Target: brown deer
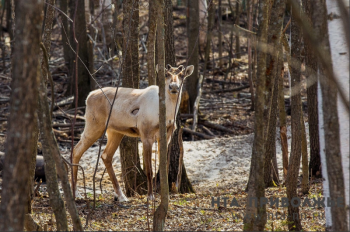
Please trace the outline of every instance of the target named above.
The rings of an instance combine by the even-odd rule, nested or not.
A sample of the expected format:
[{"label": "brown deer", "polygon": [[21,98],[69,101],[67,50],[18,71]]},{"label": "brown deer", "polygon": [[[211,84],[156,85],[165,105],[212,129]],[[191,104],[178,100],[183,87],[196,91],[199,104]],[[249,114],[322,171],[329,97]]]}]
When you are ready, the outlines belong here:
[{"label": "brown deer", "polygon": [[[113,107],[111,116],[106,133],[107,135],[107,144],[103,153],[102,158],[114,188],[114,196],[120,201],[128,201],[120,187],[112,166],[112,159],[124,135],[132,137],[140,137],[143,144],[143,153],[147,178],[148,194],[148,199],[153,199],[152,190],[152,177],[153,177],[151,160],[152,146],[156,139],[159,141],[159,90],[158,86],[151,85],[145,89],[119,88]],[[73,150],[73,163],[78,164],[85,151],[96,141],[103,135],[110,109],[110,102],[112,102],[115,94],[116,88],[112,87],[103,88],[105,95],[99,90],[92,91],[88,96],[86,102],[85,127],[80,140]],[[165,70],[166,86],[166,109],[167,141],[170,142],[171,135],[177,125],[174,122],[174,116],[178,109],[177,102],[178,95],[181,98],[180,87],[185,78],[191,75],[194,69],[193,64],[185,68],[182,64],[178,68],[167,65]],[[73,190],[79,198],[80,195],[76,188],[77,176],[77,167],[73,165],[73,173],[74,183]],[[109,102],[105,97],[109,97]]]}]

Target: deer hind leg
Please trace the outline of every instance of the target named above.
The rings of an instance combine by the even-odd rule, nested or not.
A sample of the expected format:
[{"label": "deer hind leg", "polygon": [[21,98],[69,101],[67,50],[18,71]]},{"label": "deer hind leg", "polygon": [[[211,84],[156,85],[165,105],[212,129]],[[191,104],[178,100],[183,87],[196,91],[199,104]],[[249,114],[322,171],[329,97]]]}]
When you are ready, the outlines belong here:
[{"label": "deer hind leg", "polygon": [[152,159],[151,161],[152,153],[152,149],[153,141],[149,139],[142,139],[143,145],[143,153],[146,171],[147,180],[148,192],[148,198],[149,200],[153,200],[154,199],[153,194],[153,185],[152,181],[153,176],[152,167]]},{"label": "deer hind leg", "polygon": [[104,163],[110,178],[112,182],[115,193],[114,192],[115,199],[121,202],[128,201],[127,197],[124,194],[119,184],[112,166],[112,160],[115,153],[123,137],[123,135],[114,131],[110,130],[107,130],[107,138],[108,138],[106,147],[102,155],[102,159]]},{"label": "deer hind leg", "polygon": [[[92,128],[88,122],[87,122],[83,133],[80,140],[76,146],[74,147],[73,154],[73,164],[79,164],[79,162],[81,158],[84,153],[96,140],[102,136],[104,128],[96,128],[96,123]],[[73,171],[74,185],[72,183],[72,188],[75,192],[75,196],[79,198],[81,198],[81,197],[76,187],[77,185],[77,175],[78,169],[77,165],[72,167]]]}]

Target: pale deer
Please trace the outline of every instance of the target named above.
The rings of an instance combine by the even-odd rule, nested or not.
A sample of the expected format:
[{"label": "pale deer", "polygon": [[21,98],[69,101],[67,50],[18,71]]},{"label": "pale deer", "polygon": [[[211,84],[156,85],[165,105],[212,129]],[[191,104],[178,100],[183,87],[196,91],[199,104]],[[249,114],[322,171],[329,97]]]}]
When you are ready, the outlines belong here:
[{"label": "pale deer", "polygon": [[[102,158],[114,188],[114,196],[120,201],[126,201],[128,200],[121,189],[112,166],[112,159],[124,135],[132,137],[140,137],[143,144],[143,153],[147,178],[148,198],[153,200],[152,189],[152,180],[153,176],[151,159],[152,151],[152,146],[155,140],[159,140],[159,90],[158,86],[153,85],[143,89],[136,89],[119,87],[107,129],[107,144],[103,153]],[[99,90],[92,91],[88,96],[86,102],[85,127],[80,140],[73,150],[73,163],[78,164],[84,152],[96,141],[103,135],[110,110],[110,104],[106,97],[107,96],[112,103],[115,94],[116,88],[112,87],[103,88],[105,95]],[[177,68],[167,65],[165,70],[166,86],[166,108],[167,142],[170,143],[171,134],[175,129],[174,116],[178,109],[177,103],[178,96],[181,97],[180,87],[185,78],[191,75],[194,69],[193,64],[185,68],[182,64]],[[73,171],[74,185],[72,190],[76,192],[76,196],[80,196],[76,188],[77,178],[77,167],[73,165]]]}]

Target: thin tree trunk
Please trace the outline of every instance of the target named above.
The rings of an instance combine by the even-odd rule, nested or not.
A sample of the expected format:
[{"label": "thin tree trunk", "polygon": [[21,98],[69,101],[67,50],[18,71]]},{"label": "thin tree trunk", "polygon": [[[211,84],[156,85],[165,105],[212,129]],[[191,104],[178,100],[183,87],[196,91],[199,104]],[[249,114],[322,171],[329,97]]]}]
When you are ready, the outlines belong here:
[{"label": "thin tree trunk", "polygon": [[[264,230],[267,218],[266,215],[266,205],[260,203],[260,199],[265,196],[264,169],[264,158],[265,152],[264,141],[265,143],[264,134],[266,126],[264,120],[264,109],[266,105],[264,94],[265,90],[266,68],[266,53],[262,52],[259,52],[258,59],[258,72],[259,78],[257,78],[257,89],[256,96],[255,115],[254,132],[255,130],[249,179],[247,188],[248,190],[248,199],[255,197],[257,198],[256,205],[251,202],[247,202],[246,215],[259,215],[259,217],[244,217],[244,231],[260,231]],[[264,44],[267,42],[268,21],[269,11],[269,5],[273,2],[270,0],[269,1],[260,3],[260,12],[259,19],[260,22],[258,36],[259,34],[259,43]]]},{"label": "thin tree trunk", "polygon": [[197,87],[199,75],[198,69],[199,63],[198,37],[199,35],[199,4],[198,0],[193,1],[188,1],[188,13],[189,11],[188,20],[188,54],[187,52],[188,60],[188,65],[194,65],[194,70],[192,75],[186,81],[186,88],[189,94],[190,109],[190,113],[193,113],[193,109],[196,98],[198,94],[197,91]]},{"label": "thin tree trunk", "polygon": [[[62,24],[61,33],[62,39],[63,53],[66,66],[68,69],[69,71],[70,69],[70,55],[71,51],[69,47],[68,43],[70,36],[70,31],[68,22],[68,18],[63,15],[61,15]],[[67,16],[68,14],[68,0],[60,0],[60,8]],[[71,91],[67,91],[66,94],[66,96],[70,96],[72,92]]]},{"label": "thin tree trunk", "polygon": [[[44,161],[45,159],[45,176],[47,179],[47,186],[50,198],[50,204],[52,208],[55,215],[57,227],[58,230],[68,230],[67,216],[66,213],[63,200],[60,193],[58,185],[56,168],[54,160],[50,150],[50,145],[45,141],[42,142]],[[48,51],[50,51],[51,45],[51,38],[52,26],[54,17],[55,9],[51,6],[55,6],[55,0],[50,0],[46,10],[46,14],[43,37],[42,49],[44,54],[42,59],[41,66],[42,73],[40,84],[40,90],[43,90],[39,94],[46,96],[46,88],[41,88],[47,85],[48,74],[49,72],[48,67],[49,56]],[[38,111],[40,127],[41,137],[43,140],[47,140],[44,134],[43,125],[43,117],[44,115],[40,112],[44,112],[44,108],[42,98],[38,98],[39,102]],[[45,115],[51,121],[51,111],[49,115]],[[53,91],[50,95],[54,95]]]},{"label": "thin tree trunk", "polygon": [[42,230],[40,226],[33,220],[31,212],[32,212],[32,207],[31,203],[34,197],[34,180],[36,164],[37,148],[38,136],[39,132],[38,127],[38,121],[37,123],[33,123],[35,127],[33,133],[32,141],[30,142],[31,146],[32,153],[31,154],[31,162],[30,173],[28,174],[30,178],[29,182],[28,180],[29,189],[28,193],[27,206],[24,223],[24,228],[28,231],[35,231]]},{"label": "thin tree trunk", "polygon": [[[42,149],[45,162],[45,176],[47,180],[47,187],[50,199],[50,205],[55,215],[57,227],[57,230],[61,231],[68,230],[67,216],[66,213],[64,203],[59,190],[57,175],[55,163],[51,151],[51,144],[48,143],[45,136],[44,121],[44,117],[48,117],[51,123],[51,115],[50,111],[47,116],[43,113],[45,109],[44,104],[48,102],[43,102],[43,97],[46,97],[46,90],[45,86],[48,85],[46,81],[48,76],[48,69],[47,71],[48,63],[47,51],[44,47],[43,54],[44,52],[42,67],[42,74],[39,88],[40,92],[38,111],[39,119],[40,131],[42,140]],[[47,44],[50,46],[50,38]]]},{"label": "thin tree trunk", "polygon": [[[283,49],[281,44],[280,43],[279,50],[281,56],[278,62],[279,62],[278,74],[279,82],[278,100],[279,116],[280,131],[281,147],[282,152],[283,170],[284,181],[286,181],[287,174],[288,168],[288,141],[287,136],[286,115],[285,107],[284,94],[284,64],[282,55],[283,53]],[[286,35],[280,35],[284,37]]]},{"label": "thin tree trunk", "polygon": [[222,0],[219,0],[218,3],[218,41],[219,57],[219,64],[218,64],[220,68],[222,65],[222,36],[221,32],[222,33],[221,29],[222,25],[222,14],[221,12]]},{"label": "thin tree trunk", "polygon": [[[76,1],[70,1],[70,13],[71,19],[74,19],[74,15],[76,16],[75,19],[75,36],[77,40],[79,48],[78,54],[81,59],[75,60],[76,55],[71,49],[70,56],[70,71],[71,79],[75,80],[75,78],[78,78],[77,87],[75,81],[71,82],[72,83],[72,94],[78,89],[78,106],[85,106],[85,102],[87,97],[91,90],[90,87],[90,76],[87,69],[85,68],[84,64],[89,68],[89,62],[88,49],[87,45],[88,39],[86,29],[85,10],[79,10],[81,9],[85,9],[85,5],[84,0],[76,0],[79,2],[76,4]],[[70,43],[74,50],[76,50],[76,46],[77,44],[74,38],[73,25],[70,28]],[[75,62],[78,62],[78,70],[75,70]],[[77,4],[78,9],[75,14],[75,9]],[[74,75],[77,71],[78,76]]]},{"label": "thin tree trunk", "polygon": [[[124,32],[123,53],[125,55],[125,59],[123,63],[123,81],[122,83],[123,87],[135,88],[139,89],[139,51],[138,47],[139,31],[139,0],[128,0],[123,2],[123,28]],[[133,196],[136,191],[139,194],[145,194],[145,190],[147,190],[147,182],[145,173],[141,170],[140,161],[138,150],[138,139],[125,136],[124,137],[120,145],[120,152],[122,171],[124,181],[126,190],[126,194],[128,197]]]},{"label": "thin tree trunk", "polygon": [[33,167],[32,163],[33,159],[33,143],[37,143],[32,139],[37,137],[37,116],[36,112],[37,108],[39,64],[38,58],[34,54],[39,54],[39,45],[42,19],[41,12],[43,5],[43,1],[29,0],[24,1],[18,0],[16,7],[16,16],[15,23],[18,28],[26,28],[26,30],[15,30],[15,37],[20,39],[16,40],[15,45],[12,62],[12,77],[11,88],[12,90],[10,102],[10,115],[8,119],[8,126],[6,146],[6,151],[4,163],[2,190],[1,194],[0,217],[0,231],[22,231],[24,228],[25,214],[28,209],[26,209],[30,188],[29,182],[32,178],[30,176],[33,172]]},{"label": "thin tree trunk", "polygon": [[309,182],[309,177],[308,168],[309,170],[308,163],[307,142],[306,137],[306,133],[303,115],[302,112],[302,108],[301,110],[301,126],[302,130],[301,131],[302,143],[301,147],[302,157],[302,170],[303,176],[301,185],[301,189],[302,193],[306,195],[307,194],[309,193],[309,187],[310,189]]},{"label": "thin tree trunk", "polygon": [[[254,95],[253,74],[253,65],[252,54],[251,41],[252,39],[250,33],[249,34],[247,39],[248,55],[248,75],[250,87],[251,97],[251,110],[254,110]],[[248,30],[251,31],[252,31],[253,21],[252,23],[253,15],[253,10],[254,2],[253,0],[249,0],[248,3]]]},{"label": "thin tree trunk", "polygon": [[[43,151],[45,159],[46,164],[50,164],[50,167],[45,168],[47,172],[47,168],[50,168],[54,170],[54,166],[51,165],[54,162],[57,170],[60,177],[68,210],[71,216],[74,230],[83,230],[79,216],[76,208],[68,178],[68,176],[61,156],[59,150],[56,139],[52,130],[51,111],[50,113],[49,104],[47,98],[46,80],[47,76],[42,76],[40,80],[39,93],[39,108],[38,112],[39,120],[39,124],[41,133],[41,137],[46,139],[43,139]],[[56,207],[61,208],[63,207],[58,199]],[[64,218],[56,218],[56,220],[64,221]],[[53,180],[55,179],[52,173],[53,183],[58,183]],[[60,213],[61,217],[64,217],[63,213]],[[57,192],[52,194],[52,197],[55,193],[57,197]],[[54,161],[51,161],[52,157]]]},{"label": "thin tree trunk", "polygon": [[[308,114],[309,131],[310,145],[310,154],[309,171],[309,175],[318,178],[322,177],[321,168],[320,150],[318,125],[319,121],[318,116],[318,107],[317,86],[318,82],[314,72],[310,72],[307,68],[305,76],[307,79],[312,81],[312,83],[307,83],[307,98],[308,108],[307,106]],[[317,60],[315,56],[314,52],[311,48],[308,40],[304,37],[305,61],[305,67],[308,67],[313,70],[317,70]],[[313,9],[312,5],[310,0],[303,0],[303,5],[305,12],[308,18],[311,25],[311,17]]]},{"label": "thin tree trunk", "polygon": [[[241,57],[240,41],[239,30],[238,31],[237,29],[235,38],[236,40],[236,50],[235,48],[236,56],[239,60]],[[241,3],[237,0],[236,3],[236,20],[235,24],[239,26],[240,20],[240,16],[241,12],[240,7],[241,9],[240,4]]]},{"label": "thin tree trunk", "polygon": [[148,76],[149,86],[152,85],[156,85],[156,81],[155,62],[155,49],[156,33],[157,21],[156,23],[157,15],[156,16],[155,2],[150,0],[149,5],[149,29],[147,43],[147,62]]},{"label": "thin tree trunk", "polygon": [[[339,123],[337,109],[337,98],[338,90],[334,81],[326,75],[325,67],[320,65],[319,67],[320,79],[322,94],[322,104],[324,125],[325,137],[325,148],[327,168],[329,183],[330,196],[334,199],[341,199],[345,203],[345,194],[344,179],[340,146],[340,142]],[[327,12],[325,0],[317,1],[312,0],[312,6],[315,8],[312,14],[312,18],[317,37],[321,40],[321,47],[327,56],[331,58],[327,20]],[[332,221],[332,230],[337,231],[348,231],[346,207],[331,207]]]},{"label": "thin tree trunk", "polygon": [[[297,190],[297,184],[300,166],[301,151],[302,141],[300,138],[301,126],[301,94],[300,89],[298,86],[300,82],[301,78],[301,67],[300,63],[301,57],[301,33],[296,21],[293,17],[292,19],[291,24],[292,37],[291,44],[291,55],[294,59],[291,60],[290,70],[291,78],[291,87],[292,91],[291,100],[291,118],[292,140],[291,153],[290,157],[286,184],[287,190],[287,196],[290,202],[293,197],[298,197]],[[290,204],[288,207],[288,226],[289,230],[294,230],[298,231],[302,230],[300,218],[292,215],[299,215],[299,207],[294,207]],[[297,14],[301,14],[298,11]]]},{"label": "thin tree trunk", "polygon": [[282,29],[284,17],[285,7],[285,0],[275,0],[272,6],[271,10],[271,14],[269,24],[269,30],[268,41],[271,45],[273,49],[277,51],[276,55],[267,55],[266,64],[266,91],[267,95],[265,100],[268,105],[267,109],[265,111],[265,121],[269,123],[266,129],[265,156],[264,173],[265,187],[270,187],[274,186],[273,181],[273,176],[277,177],[276,179],[278,180],[278,170],[277,166],[273,168],[273,159],[276,155],[276,131],[278,88],[278,82],[279,76],[278,63],[280,58],[283,54],[279,53],[280,40],[279,40]]},{"label": "thin tree trunk", "polygon": [[[170,142],[168,148],[169,167],[168,174],[168,179],[169,189],[171,189],[174,182],[178,192],[183,193],[189,193],[194,191],[189,179],[188,179],[184,163],[179,159],[182,159],[184,151],[182,141],[182,135],[179,131],[181,127],[180,112],[178,110],[175,121],[177,127],[173,134]],[[165,63],[170,65],[174,67],[176,66],[175,55],[174,38],[173,19],[172,15],[173,15],[172,0],[166,0],[164,12],[165,12],[164,18],[165,32],[165,51],[167,51],[165,54]],[[160,180],[158,171],[157,177],[157,181]],[[178,174],[181,174],[181,178],[178,178]],[[179,163],[182,164],[179,169]],[[178,182],[178,179],[182,180]],[[180,104],[180,102],[177,103]]]},{"label": "thin tree trunk", "polygon": [[166,95],[165,84],[165,61],[164,38],[165,31],[164,28],[164,24],[161,22],[164,22],[164,1],[160,0],[155,1],[157,12],[157,21],[162,23],[158,23],[157,28],[157,38],[158,66],[159,90],[159,126],[160,142],[159,146],[160,156],[159,171],[160,169],[161,202],[154,214],[153,223],[153,231],[163,231],[166,217],[168,209],[169,195],[168,177],[167,166],[167,139],[166,116],[165,93]]}]

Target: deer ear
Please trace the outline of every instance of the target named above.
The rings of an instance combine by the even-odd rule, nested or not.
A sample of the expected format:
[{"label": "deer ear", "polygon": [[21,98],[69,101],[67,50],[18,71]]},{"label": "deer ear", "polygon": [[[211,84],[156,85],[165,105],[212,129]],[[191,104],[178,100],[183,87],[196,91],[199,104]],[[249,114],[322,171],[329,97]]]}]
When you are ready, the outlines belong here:
[{"label": "deer ear", "polygon": [[167,64],[166,67],[167,70],[169,70],[173,67],[169,64]]},{"label": "deer ear", "polygon": [[185,73],[185,77],[189,76],[193,73],[194,69],[194,66],[192,65],[188,66],[187,65]]}]

